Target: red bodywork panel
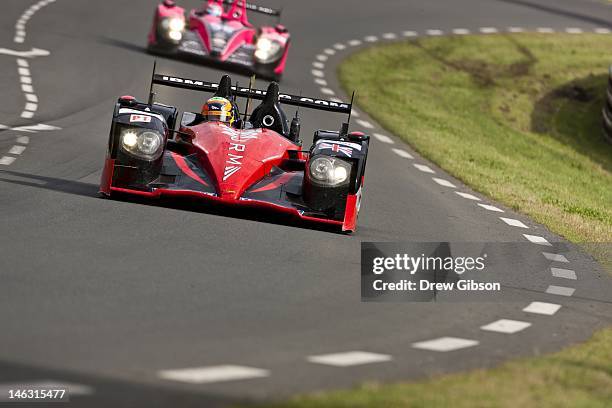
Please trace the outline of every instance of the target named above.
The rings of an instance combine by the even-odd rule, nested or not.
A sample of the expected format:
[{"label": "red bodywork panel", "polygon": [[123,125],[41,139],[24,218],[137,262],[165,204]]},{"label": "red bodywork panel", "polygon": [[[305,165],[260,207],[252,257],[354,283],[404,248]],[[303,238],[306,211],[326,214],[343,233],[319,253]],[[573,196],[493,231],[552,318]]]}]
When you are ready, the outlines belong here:
[{"label": "red bodywork panel", "polygon": [[273,166],[279,166],[283,160],[288,159],[288,150],[299,150],[299,146],[295,145],[287,139],[268,129],[252,129],[238,130],[219,123],[209,122],[192,127],[182,128],[181,131],[193,135],[192,143],[194,151],[198,153],[203,167],[213,180],[216,189],[220,197],[235,200],[239,199],[247,189],[270,172]]}]

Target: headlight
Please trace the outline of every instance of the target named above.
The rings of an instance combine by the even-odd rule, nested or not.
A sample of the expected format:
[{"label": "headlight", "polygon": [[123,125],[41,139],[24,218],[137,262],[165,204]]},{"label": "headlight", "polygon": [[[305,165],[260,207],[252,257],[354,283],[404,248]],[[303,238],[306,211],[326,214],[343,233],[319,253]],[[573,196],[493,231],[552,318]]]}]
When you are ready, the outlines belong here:
[{"label": "headlight", "polygon": [[320,156],[310,160],[309,171],[313,183],[333,187],[339,186],[348,182],[351,171],[351,164],[345,161],[332,157]]},{"label": "headlight", "polygon": [[161,21],[161,25],[165,30],[172,31],[183,31],[185,27],[185,22],[183,19],[174,17],[175,18],[166,18]]},{"label": "headlight", "polygon": [[121,145],[123,149],[130,154],[142,159],[149,161],[152,161],[160,157],[163,150],[162,145],[163,141],[163,137],[160,133],[150,130],[126,129],[121,134]]},{"label": "headlight", "polygon": [[279,42],[268,39],[269,38],[262,37],[257,41],[255,54],[255,58],[261,63],[267,63],[272,62],[280,58],[282,54],[282,46]]}]

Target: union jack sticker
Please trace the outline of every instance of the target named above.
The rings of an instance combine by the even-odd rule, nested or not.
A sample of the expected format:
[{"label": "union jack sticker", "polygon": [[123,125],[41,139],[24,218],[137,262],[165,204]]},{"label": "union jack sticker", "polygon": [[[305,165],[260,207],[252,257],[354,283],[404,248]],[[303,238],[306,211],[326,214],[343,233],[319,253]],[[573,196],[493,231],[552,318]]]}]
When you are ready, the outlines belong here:
[{"label": "union jack sticker", "polygon": [[342,153],[348,157],[352,157],[352,154],[353,150],[351,147],[345,146],[335,143],[322,142],[317,145],[321,149],[329,149],[333,151],[334,152],[338,152]]}]

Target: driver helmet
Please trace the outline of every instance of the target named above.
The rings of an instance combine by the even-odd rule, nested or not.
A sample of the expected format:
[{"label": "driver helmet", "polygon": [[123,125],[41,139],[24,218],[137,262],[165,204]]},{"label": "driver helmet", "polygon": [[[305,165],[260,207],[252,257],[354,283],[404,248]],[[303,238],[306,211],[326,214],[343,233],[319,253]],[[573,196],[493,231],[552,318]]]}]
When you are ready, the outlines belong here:
[{"label": "driver helmet", "polygon": [[231,126],[235,120],[234,115],[234,111],[232,103],[228,99],[221,97],[214,97],[210,99],[203,105],[201,113],[207,121],[215,122],[219,122],[227,124]]},{"label": "driver helmet", "polygon": [[206,13],[209,15],[216,17],[221,17],[223,13],[223,7],[218,4],[210,4],[207,6]]}]

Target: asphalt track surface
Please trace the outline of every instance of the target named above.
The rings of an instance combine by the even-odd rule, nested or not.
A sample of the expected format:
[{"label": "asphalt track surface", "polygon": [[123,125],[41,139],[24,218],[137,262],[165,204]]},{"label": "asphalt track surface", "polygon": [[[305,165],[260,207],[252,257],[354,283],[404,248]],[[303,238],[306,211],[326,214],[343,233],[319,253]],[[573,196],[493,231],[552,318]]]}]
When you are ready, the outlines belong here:
[{"label": "asphalt track surface", "polygon": [[[0,47],[26,52],[33,47],[50,51],[50,55],[27,59],[39,105],[33,118],[20,118],[25,103],[15,56],[0,55],[2,102],[0,123],[12,127],[42,123],[62,129],[27,133],[7,129],[0,132],[0,154],[6,154],[19,136],[29,136],[28,148],[0,172],[0,384],[49,380],[89,387],[84,396],[74,396],[71,406],[213,406],[248,400],[277,399],[300,392],[351,386],[369,380],[398,380],[491,365],[510,358],[548,352],[589,337],[594,329],[612,323],[611,283],[591,259],[568,245],[567,257],[579,275],[574,296],[566,298],[542,293],[553,280],[540,272],[522,273],[512,298],[488,304],[360,303],[359,253],[361,241],[525,242],[523,232],[562,242],[544,228],[506,208],[506,216],[523,221],[531,230],[520,231],[435,182],[374,139],[368,163],[367,185],[357,234],[346,236],[253,215],[174,205],[154,205],[102,199],[96,196],[113,104],[119,94],[145,98],[153,58],[143,50],[155,2],[141,0],[92,2],[61,0],[46,5],[30,17],[22,43],[14,43],[15,23],[31,2],[5,0],[0,18]],[[283,91],[319,96],[319,88],[312,80],[312,60],[328,46],[371,35],[408,30],[522,26],[611,28],[612,8],[596,1],[476,0],[450,0],[357,2],[340,0],[287,2],[283,20],[294,36]],[[160,378],[159,371],[228,364],[267,370],[263,378],[192,384]],[[307,361],[308,356],[352,350],[366,351],[393,357],[388,361],[339,368]],[[217,81],[222,71],[161,58],[158,72]],[[413,343],[446,336],[478,340],[477,346],[445,353],[415,349]],[[305,146],[314,128],[337,128],[343,118],[318,112],[302,112]],[[206,96],[177,90],[162,90],[157,99],[191,111],[199,107]],[[530,328],[511,335],[484,331],[479,327],[503,318],[532,322]],[[527,315],[521,309],[532,300],[564,305],[554,316]],[[334,69],[338,56],[327,62],[326,76],[337,93]],[[531,267],[517,259],[507,269],[508,275]],[[469,194],[469,190],[431,165],[436,172]],[[247,78],[233,75],[245,85]]]}]

